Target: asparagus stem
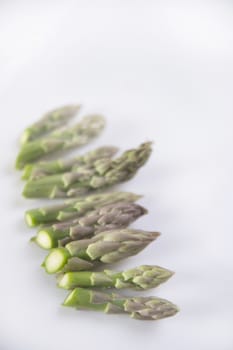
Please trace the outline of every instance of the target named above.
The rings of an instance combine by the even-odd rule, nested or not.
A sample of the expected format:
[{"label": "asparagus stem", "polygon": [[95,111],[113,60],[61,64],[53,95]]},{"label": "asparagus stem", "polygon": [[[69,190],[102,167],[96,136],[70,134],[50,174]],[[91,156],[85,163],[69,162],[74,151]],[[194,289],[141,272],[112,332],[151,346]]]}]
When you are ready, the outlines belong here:
[{"label": "asparagus stem", "polygon": [[105,313],[124,313],[129,314],[131,318],[142,320],[156,320],[175,315],[178,311],[178,307],[167,300],[155,297],[125,297],[118,294],[102,292],[98,291],[81,288],[75,288],[67,297],[62,305],[67,306],[74,307],[78,309],[87,309],[97,311],[101,311]]},{"label": "asparagus stem", "polygon": [[57,247],[58,245],[63,246],[73,240],[84,239],[82,238],[90,237],[104,231],[115,229],[125,228],[138,218],[147,213],[146,209],[134,203],[128,203],[120,202],[118,203],[110,204],[90,212],[80,218],[56,224],[47,228],[45,227],[39,230],[35,238],[35,242],[41,247],[45,249],[49,249]]},{"label": "asparagus stem", "polygon": [[143,265],[138,267],[125,271],[118,272],[109,270],[105,270],[101,272],[82,271],[80,272],[68,272],[58,278],[58,286],[65,289],[73,289],[77,287],[83,287],[87,288],[91,287],[112,288],[122,289],[128,288],[138,290],[144,290],[156,287],[162,283],[166,282],[173,274],[173,272],[161,267],[157,266]]},{"label": "asparagus stem", "polygon": [[53,161],[45,161],[33,164],[29,164],[24,167],[23,172],[22,179],[27,180],[34,180],[48,175],[52,175],[70,171],[73,169],[78,169],[81,167],[88,167],[92,166],[95,161],[99,159],[111,158],[115,155],[118,149],[112,146],[106,146],[104,147],[100,147],[83,155],[74,158],[68,159],[61,159]]},{"label": "asparagus stem", "polygon": [[118,183],[131,179],[136,173],[141,166],[143,166],[148,159],[151,153],[151,142],[141,144],[138,148],[126,151],[121,156],[114,160],[104,159],[96,161],[90,169],[84,169],[79,169],[61,174],[46,176],[40,179],[34,180],[29,180],[24,187],[23,195],[28,198],[56,198],[71,197],[83,194],[89,191],[111,186]]},{"label": "asparagus stem", "polygon": [[34,140],[23,145],[22,146],[16,160],[16,168],[21,169],[27,164],[36,161],[42,157],[42,156],[50,154],[60,150],[64,150],[69,149],[76,146],[81,146],[87,143],[94,137],[98,135],[102,130],[104,126],[105,122],[103,117],[98,115],[91,115],[83,118],[81,122],[72,127],[65,129],[66,130],[55,131],[43,138]]},{"label": "asparagus stem", "polygon": [[52,249],[45,259],[43,265],[45,268],[46,272],[50,274],[62,271],[68,262],[70,257],[76,257],[91,262],[90,268],[94,267],[98,263],[113,263],[125,258],[135,255],[145,248],[150,243],[160,235],[158,232],[149,232],[140,230],[126,229],[122,229],[120,230],[116,230],[104,231],[89,239],[84,239],[68,243],[65,247]]},{"label": "asparagus stem", "polygon": [[43,224],[48,224],[56,222],[61,222],[65,221],[82,216],[91,211],[104,206],[110,204],[121,202],[134,202],[141,198],[141,196],[128,192],[110,192],[108,193],[96,194],[87,196],[83,198],[68,200],[62,204],[54,206],[50,206],[29,210],[25,214],[25,221],[29,227],[34,227]]},{"label": "asparagus stem", "polygon": [[71,118],[79,111],[80,107],[79,105],[67,105],[69,106],[64,106],[50,111],[44,115],[41,119],[25,129],[21,137],[21,144],[24,144],[37,138],[44,134],[61,126],[67,123],[69,120]]}]

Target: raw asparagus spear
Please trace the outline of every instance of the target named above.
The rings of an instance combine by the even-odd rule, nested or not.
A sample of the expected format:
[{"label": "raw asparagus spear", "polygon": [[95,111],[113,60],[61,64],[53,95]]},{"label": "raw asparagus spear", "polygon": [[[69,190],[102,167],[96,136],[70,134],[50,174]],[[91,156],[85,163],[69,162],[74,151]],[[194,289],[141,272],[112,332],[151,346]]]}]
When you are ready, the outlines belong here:
[{"label": "raw asparagus spear", "polygon": [[113,157],[116,153],[118,151],[117,147],[111,146],[106,146],[104,147],[100,147],[83,155],[74,158],[68,159],[63,159],[52,161],[45,161],[33,164],[29,164],[24,167],[22,179],[27,180],[29,179],[32,180],[48,175],[58,174],[65,172],[70,171],[75,168],[77,169],[83,166],[91,166],[96,160],[106,158],[108,159]]},{"label": "raw asparagus spear", "polygon": [[[113,230],[102,232],[89,239],[84,239],[68,243],[65,247],[57,248],[52,249],[45,259],[43,265],[47,273],[51,274],[59,272],[89,270],[96,266],[99,263],[113,263],[138,253],[159,236],[159,232],[149,232],[140,230],[126,229],[120,230]],[[83,261],[89,263],[88,267],[83,268],[82,263]],[[80,259],[77,262],[76,258]]]},{"label": "raw asparagus spear", "polygon": [[87,143],[94,137],[98,135],[102,130],[104,126],[105,122],[103,117],[99,115],[91,115],[83,118],[81,122],[72,127],[62,130],[55,131],[43,138],[29,142],[23,145],[17,157],[16,162],[16,168],[21,169],[27,164],[36,161],[42,157],[42,156],[47,155],[59,150],[65,150],[77,146],[77,147],[83,145]]},{"label": "raw asparagus spear", "polygon": [[105,270],[102,272],[80,271],[81,272],[68,272],[58,277],[58,286],[65,289],[73,289],[77,287],[91,287],[112,288],[123,289],[128,288],[138,290],[144,290],[156,287],[162,283],[166,282],[173,274],[173,272],[161,267],[157,266],[143,265],[138,267],[125,271],[118,272],[110,270]]},{"label": "raw asparagus spear", "polygon": [[72,241],[90,237],[104,231],[125,228],[138,218],[147,213],[146,209],[141,206],[134,203],[130,203],[118,202],[119,203],[110,204],[90,212],[84,216],[73,220],[55,224],[51,226],[45,227],[39,230],[37,234],[33,239],[39,246],[45,249],[50,249],[58,246],[63,246]]},{"label": "raw asparagus spear", "polygon": [[81,288],[76,288],[68,295],[63,304],[65,306],[74,307],[78,309],[87,309],[97,311],[101,311],[107,313],[124,313],[129,314],[131,318],[142,320],[156,320],[175,315],[178,311],[178,307],[167,300],[155,297],[125,297],[118,294],[99,291]]},{"label": "raw asparagus spear", "polygon": [[141,166],[143,166],[148,159],[151,153],[151,143],[149,142],[140,145],[138,148],[126,151],[119,157],[114,160],[106,159],[98,160],[94,163],[92,168],[83,170],[83,168],[75,170],[74,171],[61,174],[47,176],[36,180],[29,180],[24,187],[23,196],[30,198],[59,198],[76,196],[85,193],[89,191],[111,186],[118,183],[131,179],[136,173]]},{"label": "raw asparagus spear", "polygon": [[55,129],[67,123],[69,120],[71,118],[79,111],[80,107],[79,105],[67,105],[50,111],[44,115],[41,119],[25,129],[21,137],[21,144],[24,144],[37,138],[43,135],[43,134]]},{"label": "raw asparagus spear", "polygon": [[43,224],[47,224],[57,222],[61,222],[82,216],[88,212],[106,205],[115,203],[120,202],[134,202],[141,198],[141,196],[128,192],[109,192],[111,193],[106,193],[91,195],[81,198],[69,200],[66,201],[62,204],[54,206],[50,206],[29,210],[25,214],[25,221],[29,227],[34,227]]}]

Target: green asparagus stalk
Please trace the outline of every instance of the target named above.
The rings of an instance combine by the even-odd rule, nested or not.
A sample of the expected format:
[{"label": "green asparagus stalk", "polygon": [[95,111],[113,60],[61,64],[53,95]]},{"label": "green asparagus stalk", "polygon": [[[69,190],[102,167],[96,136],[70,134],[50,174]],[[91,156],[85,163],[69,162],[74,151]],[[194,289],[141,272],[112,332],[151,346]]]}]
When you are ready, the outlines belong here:
[{"label": "green asparagus stalk", "polygon": [[156,320],[168,317],[175,315],[178,311],[178,307],[167,300],[155,297],[126,297],[113,293],[108,293],[100,291],[81,288],[76,288],[68,295],[63,304],[65,306],[74,307],[78,309],[85,309],[97,311],[101,311],[105,313],[124,313],[129,314],[132,318],[140,320]]},{"label": "green asparagus stalk", "polygon": [[106,193],[90,195],[83,198],[74,199],[65,201],[63,204],[50,206],[28,210],[25,214],[25,221],[29,227],[33,227],[44,224],[50,224],[56,222],[61,222],[73,219],[74,218],[80,217],[91,211],[109,204],[120,202],[134,202],[141,198],[141,196],[128,192],[109,192],[111,193]]},{"label": "green asparagus stalk", "polygon": [[91,115],[83,118],[81,122],[72,127],[62,130],[56,130],[48,135],[46,137],[29,142],[23,145],[22,146],[16,160],[16,168],[21,169],[27,164],[38,160],[43,156],[53,153],[56,151],[69,149],[76,146],[76,147],[81,146],[87,143],[94,137],[98,135],[102,130],[104,126],[105,122],[103,117],[98,115]]},{"label": "green asparagus stalk", "polygon": [[24,131],[21,137],[21,144],[24,144],[35,139],[52,130],[56,129],[61,126],[67,123],[69,120],[71,118],[79,111],[80,107],[79,105],[67,105],[69,106],[64,106],[50,111],[44,115],[41,119],[24,130]]},{"label": "green asparagus stalk", "polygon": [[147,213],[146,209],[141,206],[134,203],[128,203],[120,202],[118,203],[110,204],[92,211],[91,211],[84,216],[76,219],[52,225],[53,226],[44,227],[38,231],[37,235],[32,240],[36,242],[42,249],[50,249],[58,246],[63,246],[72,241],[90,237],[104,231],[125,228],[138,218]]},{"label": "green asparagus stalk", "polygon": [[116,153],[118,149],[113,146],[106,146],[104,147],[100,147],[83,155],[74,158],[68,159],[61,159],[53,161],[45,161],[33,164],[29,164],[24,167],[22,179],[25,180],[32,180],[49,175],[57,174],[70,171],[73,169],[77,169],[83,166],[91,166],[95,161],[99,159],[112,158]]},{"label": "green asparagus stalk", "polygon": [[[89,270],[96,266],[99,263],[113,263],[138,253],[159,236],[159,232],[148,232],[140,230],[126,229],[119,230],[111,230],[102,232],[89,239],[84,239],[71,242],[64,247],[52,249],[45,259],[42,265],[45,269],[47,273],[51,274],[59,272]],[[83,268],[82,264],[83,260],[89,263],[89,267]],[[77,262],[76,258],[80,259]]]},{"label": "green asparagus stalk", "polygon": [[106,159],[98,160],[94,163],[92,168],[83,170],[83,168],[74,171],[61,174],[47,176],[36,180],[29,180],[24,187],[23,195],[28,198],[56,198],[71,197],[86,193],[86,192],[111,186],[118,183],[131,179],[136,173],[141,166],[143,166],[148,159],[151,153],[151,142],[141,144],[138,148],[126,151],[121,156],[114,160]]},{"label": "green asparagus stalk", "polygon": [[156,287],[162,283],[166,282],[174,273],[171,271],[161,267],[157,266],[143,265],[138,267],[125,271],[118,272],[110,270],[105,270],[102,272],[80,271],[78,272],[68,272],[58,277],[58,286],[65,289],[73,289],[77,287],[83,287],[87,288],[91,287],[112,288],[123,289],[128,288],[138,290],[144,290]]}]

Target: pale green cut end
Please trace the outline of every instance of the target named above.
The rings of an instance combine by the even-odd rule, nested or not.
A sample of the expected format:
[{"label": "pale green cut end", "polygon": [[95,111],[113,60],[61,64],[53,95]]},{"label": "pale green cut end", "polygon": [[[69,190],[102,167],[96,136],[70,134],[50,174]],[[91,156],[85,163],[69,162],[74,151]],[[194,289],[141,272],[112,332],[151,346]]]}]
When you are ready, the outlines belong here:
[{"label": "pale green cut end", "polygon": [[75,289],[67,296],[62,305],[65,306],[73,306],[74,304],[74,299],[76,299],[77,295],[77,290]]},{"label": "pale green cut end", "polygon": [[52,250],[45,259],[44,264],[45,269],[47,273],[52,274],[60,271],[64,267],[68,260],[68,259],[70,256],[68,252],[65,248],[56,248]]},{"label": "pale green cut end", "polygon": [[33,217],[28,213],[26,213],[25,216],[25,220],[26,224],[30,227],[35,227],[37,224]]},{"label": "pale green cut end", "polygon": [[28,164],[24,166],[22,175],[21,179],[24,180],[28,180],[30,177],[32,173],[32,171],[34,167],[34,165],[30,164]]},{"label": "pale green cut end", "polygon": [[20,140],[20,144],[22,145],[28,142],[31,134],[30,130],[26,129],[21,136]]},{"label": "pale green cut end", "polygon": [[61,278],[58,283],[58,287],[65,289],[70,289],[68,288],[67,288],[67,284],[68,286],[70,281],[69,274],[67,273],[65,274],[61,277]]},{"label": "pale green cut end", "polygon": [[42,230],[37,233],[36,242],[41,248],[46,249],[51,249],[53,247],[53,243],[52,239],[48,233],[48,232]]}]

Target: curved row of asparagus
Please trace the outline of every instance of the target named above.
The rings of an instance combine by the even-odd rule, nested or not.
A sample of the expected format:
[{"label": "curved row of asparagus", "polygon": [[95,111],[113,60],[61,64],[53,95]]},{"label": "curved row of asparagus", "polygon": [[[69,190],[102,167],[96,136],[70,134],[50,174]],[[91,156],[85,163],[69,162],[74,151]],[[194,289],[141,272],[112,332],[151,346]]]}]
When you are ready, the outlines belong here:
[{"label": "curved row of asparagus", "polygon": [[[107,188],[132,178],[148,159],[151,153],[151,142],[143,143],[137,148],[126,151],[119,157],[112,160],[117,151],[116,147],[108,146],[99,148],[80,156],[74,158],[46,161],[39,161],[41,157],[49,155],[59,151],[86,144],[104,128],[104,117],[95,115],[85,117],[77,125],[65,129],[55,130],[67,123],[81,107],[73,105],[59,108],[48,113],[24,131],[21,140],[22,146],[16,161],[16,167],[23,170],[22,179],[27,180],[23,193],[26,198],[53,198],[80,197],[67,200],[62,204],[28,210],[25,216],[27,225],[31,227],[42,225],[33,239],[40,247],[50,250],[42,265],[48,274],[57,274],[58,287],[72,290],[65,300],[63,305],[83,309],[97,310],[107,313],[125,313],[136,319],[145,320],[154,320],[174,315],[178,310],[177,306],[166,300],[154,297],[124,297],[114,293],[107,293],[102,291],[107,288],[143,290],[155,287],[166,281],[172,276],[173,272],[162,267],[150,265],[144,265],[125,271],[102,270],[97,272],[93,269],[104,264],[110,264],[137,254],[158,237],[159,232],[151,232],[127,228],[130,224],[143,215],[147,213],[146,209],[135,203],[141,196],[125,192],[117,192],[89,195],[85,197],[80,196],[90,191]],[[88,289],[94,287],[102,290],[98,290]]]},{"label": "curved row of asparagus", "polygon": [[23,191],[23,195],[28,198],[55,198],[72,197],[80,195],[90,191],[112,186],[132,178],[136,173],[147,161],[152,151],[150,142],[142,144],[137,148],[126,151],[119,157],[113,160],[109,159],[101,159],[94,162],[93,166],[89,167],[79,167],[75,170],[61,174],[47,176],[34,180],[29,180],[26,184]]}]

